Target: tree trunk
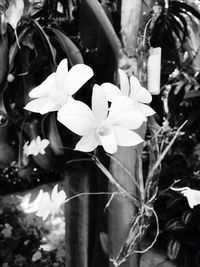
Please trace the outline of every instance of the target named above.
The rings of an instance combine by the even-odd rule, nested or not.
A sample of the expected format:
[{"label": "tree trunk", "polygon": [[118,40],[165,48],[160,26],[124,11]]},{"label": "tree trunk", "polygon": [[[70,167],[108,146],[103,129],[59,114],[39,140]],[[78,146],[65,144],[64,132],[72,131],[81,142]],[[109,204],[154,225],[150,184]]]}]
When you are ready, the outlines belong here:
[{"label": "tree trunk", "polygon": [[[122,0],[121,11],[121,34],[124,53],[127,57],[127,58],[120,67],[123,67],[129,74],[129,75],[138,73],[137,68],[136,52],[138,31],[141,17],[142,1],[140,0]],[[136,214],[136,209],[130,201],[122,196],[116,196],[111,202],[108,213],[108,228],[110,251],[111,257],[115,258],[127,237],[130,227],[131,219]],[[141,149],[141,145],[134,148],[118,148],[118,152],[114,156],[119,161],[131,172],[134,178],[138,170],[136,168],[136,159],[138,154]],[[110,161],[110,170],[112,174],[121,186],[129,192],[136,196],[136,188],[133,181],[117,163],[113,160]],[[124,267],[136,267],[139,265],[137,255],[128,258],[121,266]],[[140,127],[139,133],[143,138],[145,132],[144,127]],[[110,190],[116,191],[117,190],[110,185]],[[114,264],[111,262],[110,267]]]}]

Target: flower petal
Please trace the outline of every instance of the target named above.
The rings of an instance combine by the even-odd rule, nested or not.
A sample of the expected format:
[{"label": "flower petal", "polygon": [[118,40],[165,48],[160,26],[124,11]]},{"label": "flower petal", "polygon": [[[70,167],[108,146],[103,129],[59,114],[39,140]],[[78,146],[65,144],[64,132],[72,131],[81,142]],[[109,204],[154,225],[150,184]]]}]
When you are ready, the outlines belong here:
[{"label": "flower petal", "polygon": [[39,98],[43,97],[48,96],[49,92],[53,91],[51,90],[56,90],[56,73],[52,73],[39,85],[30,91],[29,96],[32,98]]},{"label": "flower petal", "polygon": [[44,221],[45,220],[51,212],[52,208],[51,202],[49,194],[50,193],[44,192],[40,200],[38,210],[36,214],[36,216],[41,217],[42,217]]},{"label": "flower petal", "polygon": [[24,107],[25,109],[30,111],[39,113],[43,115],[44,114],[49,112],[56,111],[61,107],[61,104],[59,102],[55,102],[52,100],[48,98],[44,97],[45,98],[40,98],[33,100],[30,102]]},{"label": "flower petal", "polygon": [[124,96],[120,96],[116,98],[111,104],[109,112],[109,117],[112,118],[112,117],[114,118],[119,116],[122,112],[132,110],[134,109],[132,101],[129,97]]},{"label": "flower petal", "polygon": [[118,117],[112,118],[112,122],[111,120],[112,125],[117,126],[119,126],[134,130],[134,129],[138,129],[142,124],[144,120],[145,122],[145,117],[143,115],[140,111],[133,110],[131,111],[126,111],[118,115]]},{"label": "flower petal", "polygon": [[59,122],[60,122],[69,129],[73,132],[77,134],[82,136],[88,134],[92,131],[93,131],[96,126],[97,128],[97,122],[90,108],[84,103],[83,102],[74,100],[74,101],[69,102],[65,105],[58,111],[58,116],[57,118]]},{"label": "flower petal", "polygon": [[122,96],[122,92],[121,91],[118,87],[111,83],[107,82],[102,84],[101,83],[101,88],[102,88],[106,97],[109,102],[113,102],[117,97]]},{"label": "flower petal", "polygon": [[25,208],[25,212],[28,213],[30,213],[38,211],[39,204],[43,195],[43,193],[44,193],[42,189],[41,188],[37,196],[34,201],[33,200],[30,204],[29,202],[28,204]]},{"label": "flower petal", "polygon": [[117,152],[117,143],[115,133],[113,129],[109,131],[109,134],[103,135],[99,135],[99,138],[102,145],[104,149],[107,153],[113,154]]},{"label": "flower petal", "polygon": [[171,187],[172,190],[177,191],[181,191],[182,194],[187,198],[189,206],[191,207],[189,208],[193,208],[195,206],[200,204],[200,191],[198,190],[191,189],[190,187],[186,187],[178,188]]},{"label": "flower petal", "polygon": [[64,202],[66,198],[66,193],[62,190],[61,189],[58,193],[58,184],[56,184],[53,189],[51,195],[51,199],[53,203],[55,202],[56,204],[56,202],[60,203],[64,203]]},{"label": "flower petal", "polygon": [[129,96],[130,92],[130,87],[128,77],[126,73],[124,73],[126,72],[120,69],[118,69],[118,71],[120,78],[120,87],[123,95],[125,96]]},{"label": "flower petal", "polygon": [[84,152],[89,152],[94,151],[94,150],[99,144],[96,138],[95,137],[95,133],[93,132],[91,133],[90,133],[82,137],[78,143],[76,145],[75,150],[81,151]]},{"label": "flower petal", "polygon": [[120,146],[134,146],[144,141],[138,134],[130,130],[123,127],[118,126],[114,126],[115,136],[116,134],[117,144]]},{"label": "flower petal", "polygon": [[65,89],[65,78],[68,73],[68,61],[67,59],[63,59],[59,64],[56,71],[56,84],[59,90],[60,90],[64,91]]},{"label": "flower petal", "polygon": [[146,116],[151,116],[155,114],[155,111],[149,106],[145,104],[139,103],[139,110]]},{"label": "flower petal", "polygon": [[152,101],[152,97],[149,91],[143,87],[141,85],[139,81],[136,77],[132,76],[130,78],[130,82],[131,90],[130,97],[133,98],[138,99],[136,100],[142,103],[150,103]]},{"label": "flower petal", "polygon": [[102,89],[99,85],[95,84],[93,88],[92,101],[92,110],[98,122],[100,123],[104,120],[106,119],[108,112],[108,103],[105,95]]},{"label": "flower petal", "polygon": [[130,98],[126,97],[118,97],[111,105],[109,114],[107,120],[108,121],[113,125],[122,126],[131,129],[136,129],[140,127],[142,123],[145,119],[144,115],[139,111],[134,109],[133,108],[132,101]]},{"label": "flower petal", "polygon": [[200,192],[199,190],[195,190],[190,188],[188,188],[181,191],[181,193],[187,198],[189,206],[191,207],[189,208],[193,208],[193,207],[200,204]]},{"label": "flower petal", "polygon": [[24,108],[25,109],[32,112],[40,113],[42,114],[41,112],[45,105],[46,105],[47,99],[48,98],[44,97],[42,98],[36,99],[29,102]]},{"label": "flower petal", "polygon": [[70,69],[65,78],[64,83],[65,89],[69,95],[72,95],[78,91],[93,75],[93,70],[88,66],[84,64],[77,64]]}]

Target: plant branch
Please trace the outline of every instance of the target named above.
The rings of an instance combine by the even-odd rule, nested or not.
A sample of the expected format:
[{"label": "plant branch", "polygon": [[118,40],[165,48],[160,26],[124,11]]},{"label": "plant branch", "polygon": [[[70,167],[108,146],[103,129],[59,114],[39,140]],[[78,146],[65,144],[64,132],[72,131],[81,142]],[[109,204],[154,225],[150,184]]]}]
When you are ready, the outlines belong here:
[{"label": "plant branch", "polygon": [[167,146],[161,154],[153,166],[148,175],[145,188],[145,192],[146,192],[148,185],[154,174],[154,173],[159,166],[166,155],[171,147],[178,136],[183,127],[185,126],[188,121],[187,120],[179,127],[174,136]]}]

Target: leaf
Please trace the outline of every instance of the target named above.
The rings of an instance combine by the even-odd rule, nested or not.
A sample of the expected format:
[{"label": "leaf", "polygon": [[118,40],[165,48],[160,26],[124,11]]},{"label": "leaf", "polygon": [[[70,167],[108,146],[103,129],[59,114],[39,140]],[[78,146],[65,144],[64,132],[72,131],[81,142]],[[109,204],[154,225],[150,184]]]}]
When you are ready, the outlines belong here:
[{"label": "leaf", "polygon": [[82,0],[80,8],[80,20],[79,24],[80,32],[81,39],[86,52],[86,63],[90,65],[94,69],[95,77],[98,83],[109,82],[107,81],[113,82],[114,78],[114,73],[117,69],[118,60],[122,55],[122,50],[120,42],[109,19],[104,10],[97,0]]},{"label": "leaf", "polygon": [[187,14],[190,13],[197,18],[200,19],[200,14],[196,9],[189,5],[185,3],[178,1],[170,1],[170,7],[171,7],[175,8],[181,12],[182,10],[182,12]]},{"label": "leaf", "polygon": [[82,63],[84,63],[83,58],[80,51],[75,44],[71,41],[69,37],[68,37],[60,31],[59,30],[55,28],[49,27],[50,28],[46,28],[54,34],[54,37],[56,41],[57,41],[68,59],[71,66]]},{"label": "leaf", "polygon": [[[14,45],[13,43],[9,50],[9,74],[12,71],[14,64],[15,57],[19,49],[18,43],[16,42],[14,42]],[[25,28],[18,36],[18,42],[20,43],[21,40],[26,33],[27,35],[28,28]]]},{"label": "leaf", "polygon": [[54,49],[50,41],[48,36],[38,22],[34,20],[31,20],[31,23],[35,29],[36,29],[40,36],[43,41],[44,44],[46,48],[46,52],[47,50],[51,61],[54,66],[58,65],[56,64],[55,55]]},{"label": "leaf", "polygon": [[5,34],[0,36],[0,86],[3,80],[4,80],[6,75],[7,75],[8,69],[8,56],[9,58],[8,44],[7,35]]},{"label": "leaf", "polygon": [[109,241],[108,234],[107,234],[103,232],[101,232],[100,235],[100,242],[104,252],[108,257],[109,255]]},{"label": "leaf", "polygon": [[7,29],[7,22],[5,16],[5,12],[4,8],[0,6],[0,34],[1,36],[4,35]]},{"label": "leaf", "polygon": [[179,240],[174,240],[172,238],[168,244],[167,251],[167,255],[171,260],[175,260],[178,256],[180,249],[180,245],[181,245]]}]

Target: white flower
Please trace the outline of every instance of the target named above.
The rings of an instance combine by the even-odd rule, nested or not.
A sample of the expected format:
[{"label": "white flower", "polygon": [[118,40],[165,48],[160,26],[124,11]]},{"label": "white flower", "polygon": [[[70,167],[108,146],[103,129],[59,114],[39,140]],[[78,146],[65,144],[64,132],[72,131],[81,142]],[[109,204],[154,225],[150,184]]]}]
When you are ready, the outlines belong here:
[{"label": "white flower", "polygon": [[23,151],[26,156],[33,155],[35,156],[39,154],[43,154],[43,155],[45,154],[45,150],[46,148],[49,144],[50,143],[48,139],[42,139],[42,141],[39,135],[38,137],[30,142],[30,144],[28,144],[28,142],[25,143],[23,149]]},{"label": "white flower", "polygon": [[84,64],[78,64],[74,66],[68,71],[68,64],[67,59],[63,59],[57,67],[57,71],[48,76],[40,85],[33,89],[28,95],[32,98],[36,98],[27,104],[24,108],[28,110],[33,112],[37,112],[43,114],[53,111],[57,111],[65,104],[71,100],[73,100],[72,95],[76,93],[93,75],[93,70],[88,66]]},{"label": "white flower", "polygon": [[181,195],[182,194],[187,198],[189,206],[193,209],[193,207],[200,204],[200,192],[199,190],[195,190],[188,187],[179,188],[175,188],[171,187],[172,190],[177,191],[181,191]]},{"label": "white flower", "polygon": [[102,145],[105,151],[112,154],[117,151],[117,146],[133,146],[144,141],[136,132],[130,131],[140,127],[143,121],[143,116],[138,112],[132,108],[132,104],[129,98],[121,96],[115,99],[112,103],[108,113],[108,103],[101,87],[102,86],[94,85],[92,99],[92,111],[87,105],[80,101],[74,101],[62,107],[58,112],[58,120],[73,132],[81,136],[82,137],[75,147],[76,150],[87,152],[93,151],[98,145]]},{"label": "white flower", "polygon": [[61,205],[65,203],[66,201],[66,195],[64,191],[62,190],[61,189],[58,193],[58,185],[55,185],[50,196],[48,192],[43,192],[43,190],[40,190],[38,195],[35,200],[27,205],[26,203],[26,207],[25,212],[28,213],[36,212],[36,216],[41,217],[44,219],[42,220],[46,220],[49,215],[52,215],[52,219],[53,218],[55,214],[59,213],[61,210]]},{"label": "white flower", "polygon": [[130,97],[132,101],[133,107],[134,108],[138,110],[142,113],[144,117],[144,121],[146,121],[146,117],[155,114],[155,112],[151,107],[146,104],[148,104],[152,101],[152,97],[149,91],[143,87],[141,85],[139,81],[135,76],[131,76],[130,79],[130,84],[128,78],[126,74],[123,70],[119,69],[120,82],[120,86],[121,90],[116,86],[110,83],[106,83],[102,84],[102,87],[105,93],[108,100],[108,101],[113,102],[117,97],[121,96],[125,96]]},{"label": "white flower", "polygon": [[11,1],[8,1],[9,5],[6,11],[6,19],[7,21],[11,26],[14,30],[16,29],[17,25],[23,14],[24,8],[24,1],[22,0],[15,0]]}]

